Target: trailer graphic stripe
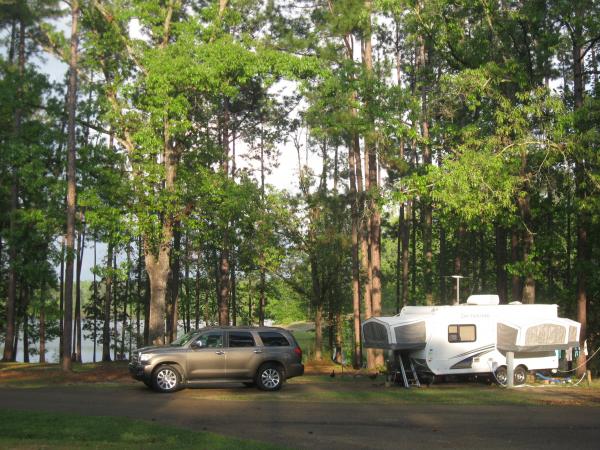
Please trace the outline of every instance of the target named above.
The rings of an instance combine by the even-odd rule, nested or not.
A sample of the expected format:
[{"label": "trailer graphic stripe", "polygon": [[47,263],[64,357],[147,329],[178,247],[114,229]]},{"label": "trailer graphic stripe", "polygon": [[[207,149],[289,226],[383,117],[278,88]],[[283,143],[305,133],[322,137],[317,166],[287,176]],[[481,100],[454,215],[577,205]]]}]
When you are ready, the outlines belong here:
[{"label": "trailer graphic stripe", "polygon": [[472,363],[473,365],[474,358],[479,357],[483,355],[492,351],[494,347],[492,347],[467,357],[456,363],[452,366],[451,365],[450,369],[468,369],[472,368]]},{"label": "trailer graphic stripe", "polygon": [[474,353],[483,352],[489,351],[495,348],[495,344],[490,344],[479,348],[470,350],[466,352],[453,356],[451,359],[463,357],[470,355]]}]

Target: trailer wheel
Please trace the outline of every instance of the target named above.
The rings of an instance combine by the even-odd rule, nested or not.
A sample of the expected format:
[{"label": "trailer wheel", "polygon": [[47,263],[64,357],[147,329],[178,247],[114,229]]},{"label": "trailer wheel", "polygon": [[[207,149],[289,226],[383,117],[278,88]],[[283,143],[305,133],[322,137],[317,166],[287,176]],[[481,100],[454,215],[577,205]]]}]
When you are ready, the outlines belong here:
[{"label": "trailer wheel", "polygon": [[496,379],[497,383],[503,386],[507,384],[508,377],[507,370],[506,366],[501,366],[496,369],[496,370],[494,374]]},{"label": "trailer wheel", "polygon": [[524,366],[520,365],[521,366],[517,366],[514,370],[514,385],[521,385],[525,384],[526,380],[527,374],[526,370]]}]

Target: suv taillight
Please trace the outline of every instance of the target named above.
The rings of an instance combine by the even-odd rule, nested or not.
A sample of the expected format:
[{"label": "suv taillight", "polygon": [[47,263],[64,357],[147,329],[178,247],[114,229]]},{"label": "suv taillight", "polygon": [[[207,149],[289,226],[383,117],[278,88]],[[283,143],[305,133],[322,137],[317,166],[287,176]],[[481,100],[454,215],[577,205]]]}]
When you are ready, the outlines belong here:
[{"label": "suv taillight", "polygon": [[302,349],[298,346],[296,346],[293,351],[294,351],[294,352],[301,360],[302,356]]}]

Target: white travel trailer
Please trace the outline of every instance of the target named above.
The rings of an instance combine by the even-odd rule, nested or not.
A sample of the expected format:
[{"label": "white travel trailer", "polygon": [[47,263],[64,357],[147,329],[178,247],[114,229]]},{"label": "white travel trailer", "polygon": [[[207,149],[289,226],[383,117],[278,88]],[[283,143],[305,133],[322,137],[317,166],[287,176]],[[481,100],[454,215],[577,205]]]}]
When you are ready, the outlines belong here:
[{"label": "white travel trailer", "polygon": [[467,303],[453,306],[405,306],[398,315],[390,317],[373,317],[362,323],[362,335],[364,347],[390,350],[407,387],[411,384],[419,384],[417,372],[436,375],[463,374],[494,374],[499,382],[503,384],[507,382],[507,352],[514,353],[514,384],[524,384],[527,371],[558,368],[558,360],[555,350],[579,347],[580,323],[557,316],[557,305],[519,304],[500,305],[498,295],[474,295],[468,298]]}]

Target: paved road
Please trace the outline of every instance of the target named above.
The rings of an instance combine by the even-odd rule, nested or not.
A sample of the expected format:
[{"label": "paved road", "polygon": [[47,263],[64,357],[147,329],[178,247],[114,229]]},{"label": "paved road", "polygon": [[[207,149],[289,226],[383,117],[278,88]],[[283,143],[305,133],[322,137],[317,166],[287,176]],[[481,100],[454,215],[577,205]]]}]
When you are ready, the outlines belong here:
[{"label": "paved road", "polygon": [[[156,394],[140,385],[116,388],[62,387],[38,389],[0,389],[0,407],[13,409],[70,412],[80,414],[121,416],[155,421],[201,431],[210,431],[233,436],[275,443],[297,448],[318,449],[427,449],[436,448],[505,449],[516,448],[539,449],[596,449],[600,447],[600,407],[556,406],[539,407],[521,406],[407,405],[268,401],[260,398],[248,401],[216,400],[214,389],[189,389],[170,395]],[[231,396],[238,388],[221,389],[224,394]],[[249,392],[242,387],[239,392]]]}]

